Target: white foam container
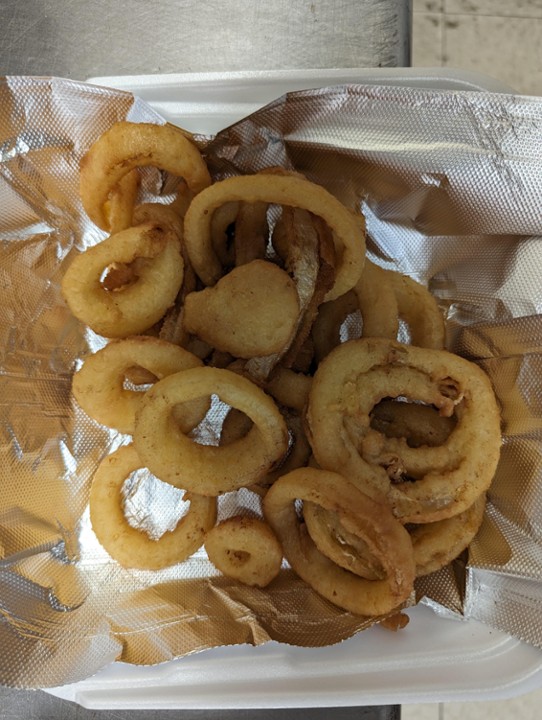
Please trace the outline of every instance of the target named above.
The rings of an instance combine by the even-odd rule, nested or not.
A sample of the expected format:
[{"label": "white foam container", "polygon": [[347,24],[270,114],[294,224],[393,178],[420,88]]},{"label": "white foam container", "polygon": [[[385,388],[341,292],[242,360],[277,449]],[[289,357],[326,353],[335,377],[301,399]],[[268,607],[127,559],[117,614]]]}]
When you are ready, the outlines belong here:
[{"label": "white foam container", "polygon": [[[298,648],[273,642],[259,647],[241,646],[216,648],[152,667],[113,663],[85,681],[47,691],[91,709],[220,709],[337,707],[475,700],[506,699],[542,687],[542,651],[474,621],[466,621],[438,614],[425,605],[409,609],[410,624],[397,634],[375,627],[337,645],[318,649]],[[427,68],[372,70],[364,69],[219,73],[93,78],[89,82],[132,92],[150,104],[167,120],[195,133],[214,134],[288,91],[346,83],[370,83],[467,90],[513,91],[495,79],[461,71]]]}]

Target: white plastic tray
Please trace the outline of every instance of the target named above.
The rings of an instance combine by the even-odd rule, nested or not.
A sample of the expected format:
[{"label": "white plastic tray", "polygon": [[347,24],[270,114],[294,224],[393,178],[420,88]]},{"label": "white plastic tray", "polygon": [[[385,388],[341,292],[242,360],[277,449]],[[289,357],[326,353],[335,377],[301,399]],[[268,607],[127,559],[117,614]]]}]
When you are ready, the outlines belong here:
[{"label": "white plastic tray", "polygon": [[[375,627],[335,646],[318,649],[296,648],[274,642],[261,647],[241,646],[214,649],[153,667],[138,667],[120,663],[113,664],[88,680],[48,691],[92,709],[219,709],[352,706],[499,699],[520,695],[542,686],[542,651],[473,621],[462,621],[438,615],[424,605],[408,610],[411,620],[407,628],[397,634]],[[287,91],[353,82],[410,85],[421,87],[513,92],[499,82],[478,74],[432,69],[303,71],[220,73],[156,76],[92,78],[90,82],[133,92],[154,107],[166,119],[193,132],[213,134]]]},{"label": "white plastic tray", "polygon": [[411,619],[408,627],[397,633],[374,627],[338,645],[317,649],[296,648],[272,642],[260,647],[242,646],[218,648],[152,667],[139,667],[118,663],[111,665],[89,680],[49,691],[55,695],[94,709],[224,709],[318,707],[336,707],[493,699],[503,699],[528,692],[542,686],[542,653],[538,650],[478,623],[441,618],[427,607],[419,606],[408,611]]},{"label": "white plastic tray", "polygon": [[138,76],[93,77],[89,82],[134,93],[154,107],[165,119],[193,133],[213,134],[248,115],[287,92],[318,87],[351,83],[405,85],[409,86],[466,90],[489,90],[497,92],[514,92],[498,80],[472,72],[451,70],[442,68],[360,69],[353,68],[325,70],[246,71],[223,73],[196,73]]}]

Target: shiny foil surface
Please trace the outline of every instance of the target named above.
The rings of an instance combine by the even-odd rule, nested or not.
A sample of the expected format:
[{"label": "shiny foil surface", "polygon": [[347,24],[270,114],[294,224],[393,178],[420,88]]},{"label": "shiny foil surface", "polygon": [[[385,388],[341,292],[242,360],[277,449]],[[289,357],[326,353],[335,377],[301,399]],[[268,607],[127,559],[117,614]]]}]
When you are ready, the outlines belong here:
[{"label": "shiny foil surface", "polygon": [[[370,621],[341,611],[316,595],[288,569],[265,591],[240,586],[215,572],[201,549],[186,563],[158,572],[126,570],[110,559],[93,535],[88,516],[88,493],[99,460],[129,439],[90,420],[71,399],[71,377],[85,356],[105,342],[71,317],[60,295],[60,279],[72,256],[106,236],[86,218],[78,196],[78,162],[91,143],[116,120],[164,122],[152,109],[129,94],[70,81],[44,78],[8,78],[0,81],[0,440],[2,476],[0,494],[0,684],[31,687],[55,686],[85,678],[115,659],[148,665],[222,644],[280,641],[310,647],[335,643],[366,627]],[[542,102],[536,98],[478,92],[425,90],[403,87],[345,86],[288,94],[213,138],[197,137],[215,179],[280,164],[300,171],[328,188],[350,207],[361,207],[367,218],[369,258],[429,285],[447,317],[449,348],[481,364],[492,380],[502,411],[504,440],[501,461],[490,493],[485,522],[467,557],[417,583],[416,598],[446,613],[477,619],[542,648],[541,444],[542,434],[542,268],[540,198],[542,194]],[[184,508],[181,495],[141,472],[127,484],[126,507],[132,521],[158,534],[173,524]],[[246,490],[220,499],[220,518],[257,508],[257,499]],[[167,200],[167,183],[151,172],[144,173],[143,199]],[[206,424],[209,437],[216,436],[222,409],[216,406]]]}]

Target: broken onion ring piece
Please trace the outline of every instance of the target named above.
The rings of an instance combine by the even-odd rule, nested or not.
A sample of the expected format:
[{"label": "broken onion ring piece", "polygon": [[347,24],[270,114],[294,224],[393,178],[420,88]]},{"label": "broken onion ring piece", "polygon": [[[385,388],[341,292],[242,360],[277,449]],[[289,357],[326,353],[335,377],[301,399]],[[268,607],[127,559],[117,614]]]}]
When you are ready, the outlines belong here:
[{"label": "broken onion ring piece", "polygon": [[205,539],[205,547],[209,560],[221,573],[246,585],[260,587],[266,587],[280,572],[282,561],[282,548],[274,533],[267,523],[258,518],[247,516],[235,516],[222,521],[208,532]]}]

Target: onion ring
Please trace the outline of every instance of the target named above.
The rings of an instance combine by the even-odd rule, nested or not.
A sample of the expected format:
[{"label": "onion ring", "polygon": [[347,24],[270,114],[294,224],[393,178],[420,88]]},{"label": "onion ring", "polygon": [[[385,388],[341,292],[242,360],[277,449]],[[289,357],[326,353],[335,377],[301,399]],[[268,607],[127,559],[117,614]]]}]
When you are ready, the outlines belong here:
[{"label": "onion ring", "polygon": [[[256,483],[246,486],[249,490],[263,497],[271,485],[280,477],[295,469],[306,465],[311,455],[311,449],[303,430],[301,419],[297,414],[286,412],[284,415],[289,434],[290,441],[288,451],[276,468],[268,473]],[[220,436],[220,446],[227,445],[245,436],[253,425],[252,421],[243,413],[232,407],[224,419]]]},{"label": "onion ring", "polygon": [[479,530],[483,520],[486,503],[486,496],[484,492],[471,506],[458,515],[432,523],[417,525],[408,528],[411,537],[416,565],[416,578],[435,572],[444,567],[461,554],[472,542]]},{"label": "onion ring", "polygon": [[92,527],[101,545],[122,567],[156,570],[184,561],[200,548],[204,541],[205,533],[213,527],[216,521],[216,499],[190,494],[190,510],[180,519],[174,531],[164,533],[158,540],[151,539],[147,533],[130,526],[124,515],[122,505],[122,487],[125,480],[131,473],[143,466],[137,453],[131,444],[120,448],[101,462],[94,475],[90,492],[90,516]]},{"label": "onion ring", "polygon": [[190,191],[196,193],[211,184],[211,179],[206,165],[198,149],[179,129],[170,124],[162,125],[121,121],[114,124],[99,137],[83,157],[80,164],[80,193],[83,206],[89,217],[97,226],[105,230],[110,230],[106,209],[106,205],[110,192],[124,176],[136,167],[147,166],[154,166],[184,179]]},{"label": "onion ring", "polygon": [[435,349],[443,349],[445,344],[445,327],[444,318],[433,295],[422,285],[406,275],[389,270],[381,270],[382,277],[386,277],[396,297],[399,315],[407,324],[410,330],[411,342],[415,346]]},{"label": "onion ring", "polygon": [[[499,412],[489,379],[477,365],[443,350],[422,349],[388,340],[372,338],[350,341],[336,348],[320,365],[313,380],[307,412],[307,432],[316,459],[321,467],[338,470],[363,491],[382,501],[387,501],[400,521],[418,523],[433,522],[462,512],[490,486],[498,462],[501,442]],[[439,447],[414,449],[402,444],[402,450],[412,464],[421,458],[428,471],[415,481],[393,484],[385,467],[367,461],[360,455],[358,437],[355,441],[345,427],[345,418],[353,418],[360,433],[374,438],[370,425],[370,411],[382,398],[404,396],[433,404],[449,415],[461,407],[457,424],[444,445]],[[428,394],[422,398],[412,397],[414,385]],[[441,469],[434,471],[433,459]],[[391,377],[395,385],[390,392]],[[395,439],[385,439],[386,445]]]},{"label": "onion ring", "polygon": [[[439,570],[456,558],[468,547],[476,535],[482,523],[486,501],[484,492],[471,506],[458,515],[431,523],[406,526],[412,542],[417,578]],[[366,579],[381,579],[384,575],[383,567],[375,556],[370,553],[366,543],[343,527],[337,514],[312,503],[303,503],[303,515],[309,533],[319,550],[327,557],[340,566]]]},{"label": "onion ring", "polygon": [[[75,257],[65,273],[62,282],[62,293],[73,315],[100,335],[112,338],[124,337],[144,332],[162,318],[166,311],[173,303],[182,283],[184,267],[178,239],[171,232],[157,226],[146,224],[127,229],[108,238]],[[109,291],[100,280],[104,271],[116,263],[129,264],[139,260],[137,281]]]},{"label": "onion ring", "polygon": [[191,262],[197,274],[206,285],[214,285],[222,274],[222,266],[212,247],[210,228],[212,211],[229,201],[264,202],[301,207],[322,218],[332,229],[338,260],[334,285],[324,299],[330,300],[350,290],[358,281],[363,268],[365,248],[365,237],[358,218],[346,208],[324,188],[299,177],[261,174],[231,177],[207,187],[194,198],[185,216],[185,242]]},{"label": "onion ring", "polygon": [[258,518],[245,516],[235,516],[222,521],[208,532],[205,539],[205,547],[209,560],[221,573],[246,585],[265,588],[280,572],[282,561],[282,548],[274,533],[267,523]]},{"label": "onion ring", "polygon": [[[160,380],[145,394],[140,411],[136,417],[134,444],[142,460],[152,473],[164,481],[204,495],[217,495],[257,482],[283,457],[288,448],[288,430],[280,412],[271,398],[249,380],[226,369],[202,367],[182,371]],[[176,404],[212,395],[216,394],[221,400],[245,413],[255,423],[246,436],[225,447],[205,446],[196,443],[182,432],[171,416],[171,410]]]},{"label": "onion ring", "polygon": [[[157,338],[147,336],[135,337],[113,341],[97,352],[87,357],[81,368],[73,377],[72,392],[78,403],[88,415],[102,424],[116,429],[123,433],[132,434],[134,430],[136,412],[140,408],[143,396],[143,392],[123,388],[123,382],[127,372],[135,367],[147,371],[151,376],[142,375],[140,379],[144,382],[155,382],[159,379],[185,369],[201,366],[202,362],[197,357],[180,347]],[[208,398],[183,407],[177,416],[181,428],[185,433],[191,430],[204,418],[209,406]],[[137,383],[137,379],[133,372],[129,378]]]},{"label": "onion ring", "polygon": [[188,294],[185,299],[183,311],[183,322],[186,330],[218,349],[230,353],[235,357],[248,359],[270,355],[283,349],[294,334],[299,316],[299,299],[294,283],[286,272],[271,262],[263,260],[254,260],[233,269],[213,286]]},{"label": "onion ring", "polygon": [[[387,614],[407,601],[412,591],[415,571],[411,542],[407,532],[386,506],[376,503],[359,491],[344,478],[336,473],[310,468],[301,468],[279,478],[268,491],[263,501],[264,516],[281,542],[285,556],[295,572],[317,592],[334,604],[355,614],[367,616],[378,616]],[[328,559],[318,550],[298,518],[295,507],[296,500],[313,502],[338,513],[348,530],[363,538],[371,550],[381,561],[386,577],[381,580],[367,580],[345,570]]]}]

